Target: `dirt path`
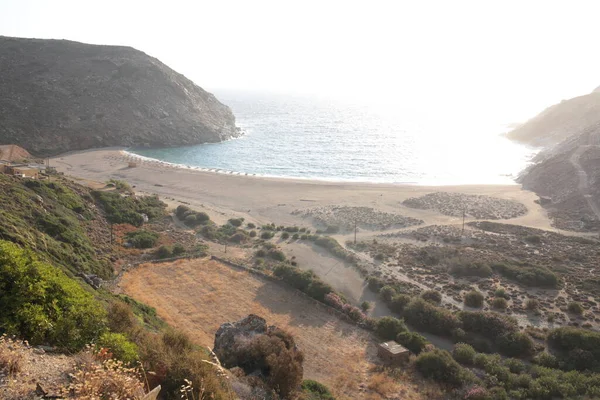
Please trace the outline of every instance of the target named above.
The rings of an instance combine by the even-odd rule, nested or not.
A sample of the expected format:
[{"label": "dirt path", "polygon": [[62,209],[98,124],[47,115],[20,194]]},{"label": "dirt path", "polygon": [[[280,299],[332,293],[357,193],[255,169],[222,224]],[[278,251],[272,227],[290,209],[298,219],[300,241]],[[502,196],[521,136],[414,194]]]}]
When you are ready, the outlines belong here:
[{"label": "dirt path", "polygon": [[585,151],[591,147],[598,147],[595,145],[583,145],[578,147],[576,151],[572,154],[569,161],[570,161],[577,171],[579,179],[578,187],[580,192],[587,202],[590,208],[595,215],[598,220],[600,220],[600,209],[594,200],[590,192],[588,177],[587,173],[582,167],[579,160],[581,156]]}]

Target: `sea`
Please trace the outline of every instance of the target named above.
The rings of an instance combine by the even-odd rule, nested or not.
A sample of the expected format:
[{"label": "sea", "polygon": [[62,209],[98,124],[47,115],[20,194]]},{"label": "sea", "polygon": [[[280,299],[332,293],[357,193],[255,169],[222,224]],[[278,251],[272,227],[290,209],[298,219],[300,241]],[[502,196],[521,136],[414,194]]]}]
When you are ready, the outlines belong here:
[{"label": "sea", "polygon": [[331,181],[439,185],[472,184],[513,184],[518,174],[530,163],[537,149],[517,144],[505,138],[502,134],[510,130],[509,121],[495,121],[473,118],[467,114],[454,115],[429,109],[422,110],[396,106],[392,100],[385,105],[358,101],[335,100],[323,97],[235,91],[215,91],[217,98],[232,109],[238,125],[244,133],[241,137],[220,143],[173,148],[149,149],[129,149],[132,153],[185,167],[222,172],[272,177],[309,179]]}]

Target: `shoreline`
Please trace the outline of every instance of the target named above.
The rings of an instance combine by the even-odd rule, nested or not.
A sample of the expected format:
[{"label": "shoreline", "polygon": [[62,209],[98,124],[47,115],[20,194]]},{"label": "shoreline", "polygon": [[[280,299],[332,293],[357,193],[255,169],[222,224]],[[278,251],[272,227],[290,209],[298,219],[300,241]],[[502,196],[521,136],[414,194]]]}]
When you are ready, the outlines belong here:
[{"label": "shoreline", "polygon": [[[476,186],[483,185],[502,186],[519,185],[516,181],[517,177],[506,177],[512,181],[512,183],[488,183],[442,182],[402,182],[378,181],[379,178],[370,178],[370,180],[356,179],[327,178],[323,177],[306,177],[275,175],[241,172],[232,170],[228,170],[215,167],[209,167],[193,166],[179,163],[175,163],[141,155],[133,152],[131,147],[110,147],[104,148],[85,150],[87,152],[97,150],[106,150],[117,149],[122,151],[125,156],[144,161],[159,163],[167,167],[181,168],[188,170],[227,175],[231,175],[272,179],[277,179],[307,181],[335,183],[366,184],[401,185],[410,185],[426,187],[467,186]],[[76,151],[57,156],[55,157],[61,157],[65,155],[69,155],[78,152]]]},{"label": "shoreline", "polygon": [[[291,178],[269,177],[207,171],[191,168],[182,168],[176,165],[148,158],[143,159],[128,153],[124,146],[73,152],[52,158],[50,162],[59,171],[80,182],[96,189],[102,189],[109,179],[126,180],[139,194],[157,194],[173,208],[182,203],[209,213],[216,222],[225,222],[230,218],[244,217],[248,222],[310,225],[309,221],[293,214],[294,211],[314,208],[346,206],[371,208],[381,212],[396,214],[423,220],[425,224],[460,224],[463,219],[441,214],[433,210],[423,210],[406,207],[401,203],[406,199],[436,192],[449,192],[482,195],[518,201],[528,207],[528,213],[521,217],[497,221],[555,231],[542,207],[534,201],[539,198],[532,192],[523,190],[519,184],[501,185],[446,185],[442,186],[364,182],[339,182]],[[136,167],[128,167],[129,161],[136,161]]]}]

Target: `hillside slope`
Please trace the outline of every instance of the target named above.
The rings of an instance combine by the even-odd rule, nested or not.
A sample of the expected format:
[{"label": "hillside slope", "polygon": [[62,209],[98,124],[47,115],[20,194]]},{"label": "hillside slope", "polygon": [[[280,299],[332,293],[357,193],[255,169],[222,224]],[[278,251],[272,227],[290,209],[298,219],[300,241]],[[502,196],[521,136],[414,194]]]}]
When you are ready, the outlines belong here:
[{"label": "hillside slope", "polygon": [[542,151],[536,158],[537,163],[522,172],[519,181],[525,189],[535,191],[538,195],[550,198],[544,204],[553,218],[555,226],[564,229],[580,231],[598,231],[600,227],[600,123],[587,129],[580,134],[571,136],[555,146]]},{"label": "hillside slope", "polygon": [[140,51],[127,47],[93,45],[61,40],[47,40],[0,37],[0,130],[0,144],[18,144],[34,154],[45,155],[104,146],[176,146],[221,141],[239,135],[232,112],[212,95],[157,60]]},{"label": "hillside slope", "polygon": [[571,136],[600,123],[600,91],[596,90],[589,94],[564,101],[548,108],[533,118],[526,122],[507,134],[507,138],[535,146],[551,146],[557,144]]}]

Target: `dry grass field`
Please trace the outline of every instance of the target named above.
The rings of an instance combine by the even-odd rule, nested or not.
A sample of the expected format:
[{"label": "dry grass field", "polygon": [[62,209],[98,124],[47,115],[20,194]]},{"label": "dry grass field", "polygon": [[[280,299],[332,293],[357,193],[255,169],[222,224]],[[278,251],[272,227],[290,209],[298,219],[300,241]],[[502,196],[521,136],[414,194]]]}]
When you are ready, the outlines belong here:
[{"label": "dry grass field", "polygon": [[251,313],[262,316],[269,323],[285,329],[294,335],[299,346],[305,352],[304,374],[306,378],[317,380],[329,386],[340,399],[403,399],[440,398],[439,391],[435,387],[417,382],[410,371],[395,371],[396,380],[392,379],[378,364],[376,353],[376,341],[369,333],[343,321],[328,312],[326,308],[297,293],[278,284],[208,259],[196,259],[157,264],[147,264],[127,273],[122,279],[121,286],[125,293],[156,308],[159,315],[169,323],[189,333],[198,344],[212,347],[215,332],[222,323],[237,320]]}]

